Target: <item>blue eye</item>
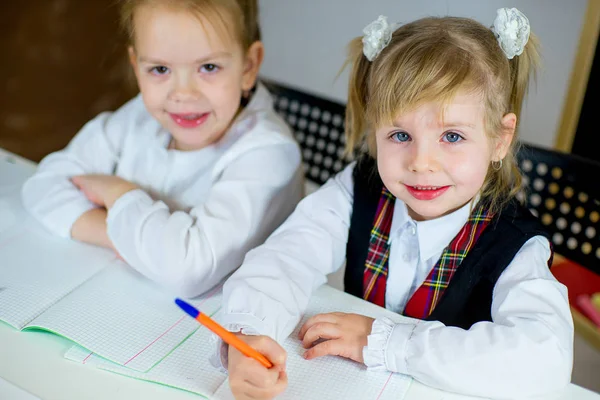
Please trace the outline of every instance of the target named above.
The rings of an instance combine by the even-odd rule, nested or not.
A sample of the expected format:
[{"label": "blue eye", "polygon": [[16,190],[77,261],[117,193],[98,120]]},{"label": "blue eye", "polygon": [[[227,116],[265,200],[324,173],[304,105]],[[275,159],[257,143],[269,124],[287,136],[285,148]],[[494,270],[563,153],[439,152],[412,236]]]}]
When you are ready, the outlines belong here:
[{"label": "blue eye", "polygon": [[151,74],[158,75],[164,75],[168,73],[170,69],[164,66],[154,66],[156,67],[152,67],[149,71]]},{"label": "blue eye", "polygon": [[411,139],[409,134],[405,132],[396,132],[392,134],[391,137],[394,141],[401,142],[406,142],[410,140]]},{"label": "blue eye", "polygon": [[464,139],[461,135],[455,132],[448,132],[443,135],[445,142],[446,141],[450,143],[455,143]]},{"label": "blue eye", "polygon": [[212,73],[217,71],[221,68],[215,64],[205,64],[200,67],[201,72]]}]

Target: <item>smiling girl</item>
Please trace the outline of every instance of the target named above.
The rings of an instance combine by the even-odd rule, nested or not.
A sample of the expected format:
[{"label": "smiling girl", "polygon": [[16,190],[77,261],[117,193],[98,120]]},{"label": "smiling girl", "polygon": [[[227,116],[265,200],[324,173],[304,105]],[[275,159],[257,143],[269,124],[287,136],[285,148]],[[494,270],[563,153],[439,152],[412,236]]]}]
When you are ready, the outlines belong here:
[{"label": "smiling girl", "polygon": [[515,162],[516,129],[524,94],[538,57],[527,18],[516,9],[500,9],[492,29],[470,19],[449,17],[420,19],[393,30],[383,16],[365,28],[365,35],[350,42],[350,61],[353,65],[349,86],[346,132],[348,150],[360,152],[359,159],[301,202],[289,219],[261,246],[248,253],[242,266],[225,282],[222,322],[272,361],[276,367],[268,369],[232,348],[221,347],[221,360],[229,371],[231,388],[237,399],[271,399],[287,386],[284,349],[276,342],[284,340],[299,322],[313,292],[333,272],[345,265],[345,291],[403,315],[402,323],[355,314],[331,313],[311,316],[298,332],[308,360],[327,355],[342,356],[366,365],[370,369],[402,373],[436,388],[489,398],[519,398],[562,390],[571,379],[573,328],[565,287],[554,279],[548,268],[552,253],[547,234],[531,213],[514,198],[521,187],[521,177]]},{"label": "smiling girl", "polygon": [[40,164],[36,174],[25,183],[21,194],[26,208],[50,230],[58,235],[114,249],[126,262],[141,273],[183,296],[195,296],[209,289],[240,265],[245,253],[260,243],[291,213],[301,196],[300,152],[288,128],[275,112],[268,91],[256,80],[264,52],[260,37],[256,0],[122,0],[122,22],[130,37],[129,56],[141,93],[114,113],[102,113],[86,124],[65,149],[47,156]]}]

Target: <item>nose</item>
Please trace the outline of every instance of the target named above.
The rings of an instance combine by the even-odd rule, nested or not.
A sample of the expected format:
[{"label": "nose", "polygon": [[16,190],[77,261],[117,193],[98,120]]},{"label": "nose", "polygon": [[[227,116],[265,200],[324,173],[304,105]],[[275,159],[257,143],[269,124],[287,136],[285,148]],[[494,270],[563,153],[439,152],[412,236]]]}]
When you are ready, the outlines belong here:
[{"label": "nose", "polygon": [[439,168],[435,146],[426,142],[413,142],[409,153],[408,168],[411,172],[421,173],[424,172],[436,172]]},{"label": "nose", "polygon": [[200,89],[195,81],[191,75],[183,73],[185,74],[177,74],[170,96],[173,101],[178,102],[188,102],[195,101],[201,98],[202,95]]}]

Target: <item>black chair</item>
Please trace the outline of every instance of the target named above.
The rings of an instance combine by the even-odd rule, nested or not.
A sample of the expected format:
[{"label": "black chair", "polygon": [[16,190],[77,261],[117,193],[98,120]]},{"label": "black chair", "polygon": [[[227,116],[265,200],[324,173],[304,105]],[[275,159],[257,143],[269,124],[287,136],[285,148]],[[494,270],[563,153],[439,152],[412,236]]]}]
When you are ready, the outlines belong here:
[{"label": "black chair", "polygon": [[[600,163],[568,154],[550,150],[523,143],[517,156],[520,167],[525,177],[527,188],[522,198],[543,223],[552,236],[554,250],[559,254],[595,272],[600,275],[600,168]],[[302,149],[306,178],[320,185],[347,165],[349,161],[344,155],[344,123],[345,105],[331,101],[266,80],[266,85],[274,96],[276,110],[290,125]]]},{"label": "black chair", "polygon": [[555,252],[591,270],[600,275],[600,202],[600,163],[573,155],[524,144],[517,154],[520,168],[524,175],[527,183],[526,199],[527,203],[551,234]]},{"label": "black chair", "polygon": [[274,98],[274,105],[276,110],[287,122],[291,127],[297,140],[301,147],[306,178],[320,185],[343,169],[350,162],[344,155],[345,138],[344,133],[344,125],[345,105],[317,97],[307,93],[283,86],[271,81],[263,81]]}]

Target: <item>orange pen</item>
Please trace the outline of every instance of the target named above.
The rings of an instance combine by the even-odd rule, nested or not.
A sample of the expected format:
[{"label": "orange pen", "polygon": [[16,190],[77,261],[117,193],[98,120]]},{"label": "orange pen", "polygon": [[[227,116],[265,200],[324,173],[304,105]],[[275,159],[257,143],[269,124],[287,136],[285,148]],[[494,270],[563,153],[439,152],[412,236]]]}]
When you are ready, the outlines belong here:
[{"label": "orange pen", "polygon": [[246,356],[253,358],[267,368],[271,368],[273,365],[266,357],[240,339],[234,334],[228,331],[212,319],[207,315],[201,312],[193,306],[182,300],[177,298],[175,301],[178,306],[188,314],[217,335],[225,342],[232,346]]}]

